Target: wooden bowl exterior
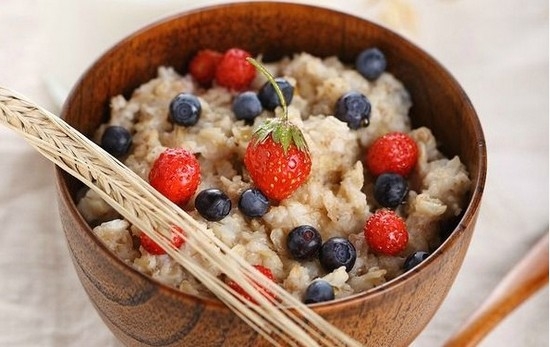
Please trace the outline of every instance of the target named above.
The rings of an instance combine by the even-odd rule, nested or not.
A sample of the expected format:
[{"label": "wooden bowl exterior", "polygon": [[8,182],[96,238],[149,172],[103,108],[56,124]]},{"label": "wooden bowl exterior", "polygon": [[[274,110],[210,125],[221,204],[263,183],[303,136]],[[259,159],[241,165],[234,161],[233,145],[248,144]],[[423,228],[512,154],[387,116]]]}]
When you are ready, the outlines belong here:
[{"label": "wooden bowl exterior", "polygon": [[[409,344],[427,324],[447,294],[463,261],[473,232],[485,180],[486,164],[485,142],[478,118],[464,91],[446,70],[425,53],[395,34],[362,19],[330,10],[295,4],[254,2],[213,7],[176,16],[152,25],[122,41],[103,56],[84,74],[71,93],[62,111],[62,118],[88,136],[107,118],[110,98],[118,94],[129,96],[133,89],[155,76],[158,65],[170,65],[183,73],[191,56],[199,49],[241,47],[254,54],[263,53],[267,61],[290,54],[304,51],[320,56],[336,55],[350,64],[361,49],[373,45],[378,46],[388,57],[388,69],[403,82],[411,94],[414,106],[410,111],[414,126],[427,125],[442,142],[442,150],[448,155],[458,154],[467,166],[474,184],[467,209],[455,226],[451,235],[435,253],[414,270],[373,290],[345,299],[315,306],[315,310],[331,322],[367,345],[378,346],[404,346]],[[57,168],[60,214],[75,268],[86,291],[103,320],[118,338],[127,345],[257,346],[266,342],[219,302],[190,296],[158,283],[133,269],[113,255],[94,235],[75,207],[75,197],[81,184]]]}]

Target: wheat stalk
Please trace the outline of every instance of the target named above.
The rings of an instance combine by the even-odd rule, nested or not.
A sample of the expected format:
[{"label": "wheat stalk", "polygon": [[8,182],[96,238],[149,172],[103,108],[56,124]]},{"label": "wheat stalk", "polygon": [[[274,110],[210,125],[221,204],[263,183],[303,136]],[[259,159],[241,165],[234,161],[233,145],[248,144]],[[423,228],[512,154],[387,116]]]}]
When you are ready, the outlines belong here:
[{"label": "wheat stalk", "polygon": [[[358,342],[326,321],[278,285],[269,280],[219,240],[207,226],[195,220],[184,211],[159,193],[123,164],[61,119],[7,88],[0,87],[0,122],[20,135],[45,157],[95,191],[124,217],[145,233],[188,271],[200,281],[238,316],[273,344],[313,346],[361,346]],[[211,265],[234,280],[255,300],[257,304],[247,303],[220,279],[203,269],[196,260],[173,247],[169,237],[174,231],[186,241],[186,247],[191,247]],[[269,295],[263,295],[258,286],[273,294],[276,299]],[[174,225],[183,228],[182,233]]]}]

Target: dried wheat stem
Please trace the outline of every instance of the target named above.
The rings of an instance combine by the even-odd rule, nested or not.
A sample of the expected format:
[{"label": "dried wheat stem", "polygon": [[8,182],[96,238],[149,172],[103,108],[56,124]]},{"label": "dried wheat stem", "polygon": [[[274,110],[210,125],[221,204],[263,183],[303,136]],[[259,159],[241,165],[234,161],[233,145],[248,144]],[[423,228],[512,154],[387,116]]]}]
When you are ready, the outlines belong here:
[{"label": "dried wheat stem", "polygon": [[[123,216],[143,231],[241,318],[273,344],[284,343],[290,345],[319,346],[359,346],[359,343],[326,321],[278,285],[270,281],[218,239],[211,230],[194,219],[159,193],[123,164],[59,118],[6,88],[0,87],[0,122],[20,134],[41,154],[97,192],[100,196]],[[190,247],[211,265],[237,282],[259,304],[251,305],[246,303],[221,280],[201,267],[194,258],[187,255],[172,246],[168,235],[173,232],[175,224],[185,231],[179,235],[186,240],[186,247]],[[258,290],[257,285],[276,295],[277,301]]]}]

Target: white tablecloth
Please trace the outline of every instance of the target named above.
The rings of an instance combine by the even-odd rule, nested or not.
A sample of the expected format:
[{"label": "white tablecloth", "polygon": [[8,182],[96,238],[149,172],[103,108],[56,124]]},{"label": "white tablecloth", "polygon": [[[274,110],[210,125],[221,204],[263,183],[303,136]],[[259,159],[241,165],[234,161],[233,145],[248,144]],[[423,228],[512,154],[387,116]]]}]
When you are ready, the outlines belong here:
[{"label": "white tablecloth", "polygon": [[[485,194],[476,232],[463,267],[451,292],[433,320],[415,342],[414,346],[438,346],[483,300],[502,277],[545,230],[548,220],[548,1],[492,0],[478,1],[454,0],[344,1],[338,2],[317,0],[302,2],[325,4],[375,20],[400,32],[432,54],[455,75],[471,98],[484,127],[488,147],[489,169]],[[118,346],[117,342],[101,321],[88,300],[72,268],[58,218],[52,166],[12,132],[0,126],[0,277],[0,346]],[[58,68],[85,47],[93,47],[97,51],[85,52],[85,58],[92,60],[98,53],[97,47],[115,41],[120,33],[110,36],[108,30],[102,30],[114,17],[103,23],[94,23],[102,12],[78,11],[76,4],[84,1],[14,0],[2,0],[0,10],[0,85],[16,90],[50,110],[58,112],[55,95],[63,97],[63,88],[52,93],[52,78]],[[482,346],[548,346],[548,290],[544,289],[523,305],[483,341]],[[95,0],[116,6],[121,3],[143,5],[148,0]],[[51,24],[81,25],[63,33],[56,33]],[[127,30],[137,24],[129,22],[118,30]],[[199,0],[192,5],[181,4],[183,9],[199,5]],[[75,62],[71,68],[77,71],[83,67]],[[70,39],[75,46],[62,48]],[[150,2],[160,6],[167,1]],[[86,59],[80,59],[80,64],[87,65]]]}]

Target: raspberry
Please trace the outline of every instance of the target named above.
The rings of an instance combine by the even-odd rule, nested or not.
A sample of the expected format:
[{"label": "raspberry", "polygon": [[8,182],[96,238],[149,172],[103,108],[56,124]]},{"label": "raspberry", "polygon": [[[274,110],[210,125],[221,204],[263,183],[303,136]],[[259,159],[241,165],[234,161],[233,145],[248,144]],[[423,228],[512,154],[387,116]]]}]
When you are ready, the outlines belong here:
[{"label": "raspberry", "polygon": [[248,88],[250,84],[254,79],[256,75],[256,68],[245,59],[251,57],[250,53],[238,48],[233,48],[226,51],[218,65],[215,74],[215,80],[218,85],[222,86],[234,91],[242,91]]},{"label": "raspberry", "polygon": [[407,245],[409,236],[406,226],[405,221],[395,213],[395,211],[383,208],[376,211],[367,221],[364,227],[364,233],[365,239],[370,249],[376,254],[395,256],[404,250]]},{"label": "raspberry", "polygon": [[196,191],[200,182],[200,166],[198,161],[194,155],[188,151],[182,148],[168,148],[155,160],[149,174],[149,182],[154,188],[174,203],[181,206],[186,204]]},{"label": "raspberry", "polygon": [[375,140],[372,145],[368,148],[366,155],[366,164],[367,168],[373,176],[377,176],[383,173],[392,172],[406,177],[412,170],[415,166],[418,159],[418,147],[416,143],[411,137],[404,133],[396,132],[391,132]]},{"label": "raspberry", "polygon": [[[229,287],[230,287],[238,293],[245,299],[253,303],[257,303],[242,287],[238,285],[238,283],[233,280],[229,279],[226,282]],[[254,265],[255,268],[265,276],[272,281],[275,281],[274,275],[270,269],[265,267],[261,265]],[[264,291],[264,294],[268,295],[273,298],[275,298],[274,294],[267,291],[262,287],[258,285],[258,290]]]},{"label": "raspberry", "polygon": [[188,68],[191,75],[199,84],[205,87],[209,87],[214,79],[215,77],[217,67],[223,56],[220,52],[208,49],[205,49],[198,52],[193,58],[190,62]]},{"label": "raspberry", "polygon": [[[143,231],[139,236],[141,246],[149,253],[153,255],[159,255],[166,254],[166,251],[154,241],[146,234]],[[185,240],[180,236],[176,230],[180,233],[184,233],[182,229],[178,227],[173,227],[173,229],[171,237],[171,241],[172,245],[176,248],[180,248],[184,244]]]}]

